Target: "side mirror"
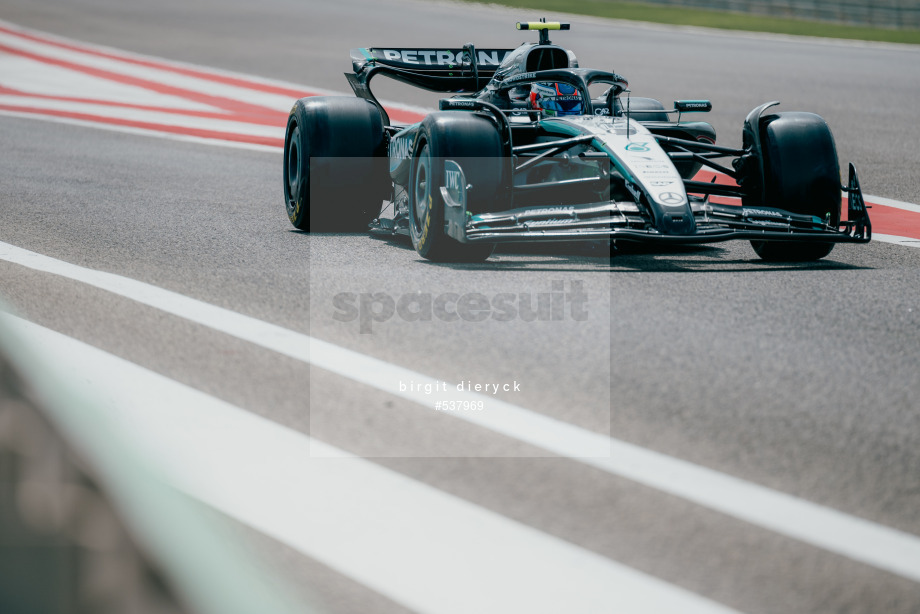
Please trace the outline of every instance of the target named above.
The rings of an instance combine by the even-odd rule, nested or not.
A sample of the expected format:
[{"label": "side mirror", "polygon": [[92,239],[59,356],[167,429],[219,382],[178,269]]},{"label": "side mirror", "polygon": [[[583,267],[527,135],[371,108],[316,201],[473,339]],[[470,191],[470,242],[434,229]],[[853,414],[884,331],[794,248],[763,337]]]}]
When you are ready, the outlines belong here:
[{"label": "side mirror", "polygon": [[712,103],[708,100],[680,100],[674,102],[674,106],[675,110],[681,113],[692,112],[710,112],[712,109]]}]

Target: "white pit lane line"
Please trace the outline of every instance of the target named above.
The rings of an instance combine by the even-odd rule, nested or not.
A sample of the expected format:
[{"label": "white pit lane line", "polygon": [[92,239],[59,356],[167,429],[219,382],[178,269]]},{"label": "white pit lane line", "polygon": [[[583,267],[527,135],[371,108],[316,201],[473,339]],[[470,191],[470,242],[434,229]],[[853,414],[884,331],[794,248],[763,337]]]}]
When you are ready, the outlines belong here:
[{"label": "white pit lane line", "polygon": [[[580,428],[488,396],[489,412],[460,412],[447,414],[571,459],[692,502],[842,556],[920,582],[920,537],[860,518],[635,445]],[[426,406],[431,399],[421,392],[400,391],[394,382],[411,380],[436,385],[440,380],[244,315],[129,278],[81,267],[0,242],[0,259],[81,282],[127,298],[359,382]],[[484,401],[484,396],[469,392],[452,392],[457,400]],[[321,447],[314,454],[322,455]]]},{"label": "white pit lane line", "polygon": [[[419,613],[445,614],[526,612],[532,614],[570,612],[679,612],[683,614],[730,614],[732,609],[352,455],[64,335],[13,316],[0,314],[50,368],[41,374],[42,381],[62,382],[97,406],[171,483],[199,500],[321,562]],[[322,459],[310,453],[322,450]]]}]

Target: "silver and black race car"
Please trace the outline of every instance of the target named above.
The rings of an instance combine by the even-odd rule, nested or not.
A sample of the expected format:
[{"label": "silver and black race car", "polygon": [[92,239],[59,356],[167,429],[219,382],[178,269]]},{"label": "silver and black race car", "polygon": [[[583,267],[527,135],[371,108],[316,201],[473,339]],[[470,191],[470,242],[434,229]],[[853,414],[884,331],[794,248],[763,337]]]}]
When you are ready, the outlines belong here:
[{"label": "silver and black race car", "polygon": [[[297,228],[316,231],[367,229],[379,234],[407,234],[420,256],[436,261],[481,261],[489,257],[496,243],[516,241],[627,241],[694,244],[745,238],[762,259],[776,261],[813,260],[827,256],[836,242],[869,242],[872,228],[852,163],[847,186],[842,186],[834,139],[824,119],[810,112],[768,112],[778,101],[757,106],[744,121],[742,150],[718,146],[714,129],[707,122],[681,121],[685,113],[711,111],[709,100],[682,100],[668,110],[655,99],[632,97],[626,79],[616,73],[580,68],[573,53],[549,42],[549,30],[569,30],[569,24],[543,21],[516,24],[519,30],[537,30],[540,41],[511,49],[477,49],[470,43],[459,49],[364,48],[352,50],[353,72],[345,75],[357,97],[311,97],[298,100],[290,112],[285,139],[283,179],[287,214]],[[440,101],[440,110],[409,126],[392,121],[369,87],[377,74],[429,90],[455,94]],[[728,184],[695,180],[703,166],[735,181]],[[841,220],[842,191],[848,194],[847,220]],[[740,204],[724,204],[727,196],[740,200]]]}]

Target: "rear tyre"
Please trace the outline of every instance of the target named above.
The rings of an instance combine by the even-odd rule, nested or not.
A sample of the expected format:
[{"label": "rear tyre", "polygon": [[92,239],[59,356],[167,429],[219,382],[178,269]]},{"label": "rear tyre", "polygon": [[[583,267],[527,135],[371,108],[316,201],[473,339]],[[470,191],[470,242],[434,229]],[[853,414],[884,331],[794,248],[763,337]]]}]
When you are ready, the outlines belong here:
[{"label": "rear tyre", "polygon": [[[764,171],[764,203],[758,203],[778,207],[794,213],[812,215],[835,226],[840,222],[841,196],[839,165],[833,136],[825,121],[816,114],[801,112],[787,112],[766,116],[761,119],[761,153]],[[775,262],[812,261],[823,258],[832,251],[835,243],[815,242],[750,241],[759,258]]]},{"label": "rear tyre", "polygon": [[289,114],[284,147],[283,182],[286,211],[292,224],[303,231],[360,231],[367,227],[390,188],[386,163],[384,130],[382,116],[374,104],[364,99],[345,97],[311,97],[298,100]]},{"label": "rear tyre", "polygon": [[417,133],[410,170],[409,197],[410,236],[417,253],[428,260],[443,262],[482,262],[491,255],[495,245],[478,243],[470,244],[459,242],[446,233],[444,216],[445,206],[440,188],[444,183],[444,161],[448,159],[455,161],[462,167],[467,183],[471,186],[467,192],[467,211],[474,213],[493,210],[503,197],[504,176],[501,139],[495,126],[485,118],[460,112],[434,113],[424,120]]}]

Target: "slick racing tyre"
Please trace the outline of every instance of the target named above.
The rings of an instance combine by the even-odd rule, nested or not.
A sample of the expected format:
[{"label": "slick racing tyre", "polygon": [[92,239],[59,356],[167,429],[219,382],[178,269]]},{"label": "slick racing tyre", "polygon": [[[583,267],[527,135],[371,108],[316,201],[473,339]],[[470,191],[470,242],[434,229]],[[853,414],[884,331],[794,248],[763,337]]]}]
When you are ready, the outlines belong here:
[{"label": "slick racing tyre", "polygon": [[385,152],[385,140],[382,116],[375,104],[363,99],[347,97],[310,97],[297,100],[289,115],[284,146],[283,183],[286,211],[292,224],[303,231],[358,231],[366,229],[390,189]]},{"label": "slick racing tyre", "polygon": [[417,133],[410,170],[409,195],[410,236],[417,252],[426,259],[444,262],[482,262],[492,254],[494,244],[468,244],[459,242],[446,234],[444,212],[445,205],[441,192],[445,174],[444,164],[447,159],[455,161],[462,167],[467,183],[471,186],[467,192],[467,211],[474,213],[493,210],[501,203],[506,180],[500,135],[495,125],[485,118],[463,112],[442,112],[429,115],[423,122]]},{"label": "slick racing tyre", "polygon": [[[764,173],[764,204],[781,208],[794,213],[812,215],[830,223],[835,229],[840,220],[841,208],[841,191],[838,159],[833,136],[825,121],[816,114],[802,112],[785,112],[766,116],[761,119],[761,151]],[[827,256],[833,248],[833,242],[751,241],[752,247],[761,259],[778,262],[813,261]]]}]

